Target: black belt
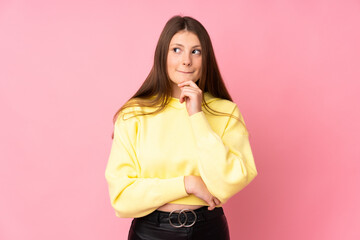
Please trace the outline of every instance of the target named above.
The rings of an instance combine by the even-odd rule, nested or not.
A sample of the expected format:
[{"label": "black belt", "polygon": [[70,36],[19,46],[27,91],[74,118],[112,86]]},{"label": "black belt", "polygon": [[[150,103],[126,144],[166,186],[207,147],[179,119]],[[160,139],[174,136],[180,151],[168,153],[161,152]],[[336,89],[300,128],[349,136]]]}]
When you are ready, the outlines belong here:
[{"label": "black belt", "polygon": [[153,212],[143,217],[137,218],[144,220],[152,222],[157,224],[162,223],[168,223],[172,226],[176,228],[185,227],[191,227],[197,222],[205,221],[224,215],[223,208],[221,207],[217,207],[212,210],[208,210],[208,206],[206,206],[193,210],[187,209],[179,210],[175,210],[171,212],[168,212],[156,210]]}]

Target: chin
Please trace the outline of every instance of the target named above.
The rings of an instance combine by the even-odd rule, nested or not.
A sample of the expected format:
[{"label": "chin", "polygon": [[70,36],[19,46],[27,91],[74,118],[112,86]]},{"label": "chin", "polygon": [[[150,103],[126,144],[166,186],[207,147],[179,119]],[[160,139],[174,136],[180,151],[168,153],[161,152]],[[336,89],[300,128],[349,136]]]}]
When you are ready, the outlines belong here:
[{"label": "chin", "polygon": [[187,81],[191,81],[196,82],[192,79],[182,79],[177,83],[181,83]]}]

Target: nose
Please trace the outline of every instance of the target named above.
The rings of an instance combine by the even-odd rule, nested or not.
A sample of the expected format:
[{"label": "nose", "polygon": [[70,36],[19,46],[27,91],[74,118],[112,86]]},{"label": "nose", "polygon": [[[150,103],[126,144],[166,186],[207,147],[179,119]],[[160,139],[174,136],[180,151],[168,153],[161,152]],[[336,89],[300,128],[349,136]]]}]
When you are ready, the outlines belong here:
[{"label": "nose", "polygon": [[187,54],[184,54],[183,56],[182,63],[183,61],[183,65],[187,66],[191,66],[192,63],[191,56]]}]

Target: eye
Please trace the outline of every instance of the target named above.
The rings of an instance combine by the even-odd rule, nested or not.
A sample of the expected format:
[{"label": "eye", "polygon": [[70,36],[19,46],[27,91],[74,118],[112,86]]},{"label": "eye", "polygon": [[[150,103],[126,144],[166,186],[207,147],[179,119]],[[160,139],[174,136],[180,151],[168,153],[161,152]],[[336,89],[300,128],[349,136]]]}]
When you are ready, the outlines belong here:
[{"label": "eye", "polygon": [[197,49],[195,49],[191,52],[194,54],[198,54],[197,55],[201,54],[201,50]]},{"label": "eye", "polygon": [[180,52],[180,48],[173,48],[173,51],[176,53]]}]

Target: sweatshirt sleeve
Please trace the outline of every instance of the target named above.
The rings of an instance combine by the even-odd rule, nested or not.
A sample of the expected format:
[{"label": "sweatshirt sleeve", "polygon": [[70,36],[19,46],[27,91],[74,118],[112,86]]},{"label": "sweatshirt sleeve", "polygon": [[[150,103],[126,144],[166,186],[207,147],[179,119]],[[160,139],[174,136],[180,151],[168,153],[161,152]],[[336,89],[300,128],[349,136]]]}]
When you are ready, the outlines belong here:
[{"label": "sweatshirt sleeve", "polygon": [[241,190],[246,186],[257,176],[257,172],[252,153],[247,131],[245,129],[245,122],[236,104],[232,114],[242,120],[242,123],[230,116],[228,121],[221,137],[213,131],[203,111],[197,112],[189,117],[193,130],[197,145],[199,158],[198,159],[198,166],[200,174],[209,191],[223,203],[224,203],[231,197]]},{"label": "sweatshirt sleeve", "polygon": [[140,167],[137,157],[135,142],[138,136],[139,123],[135,119],[136,117],[125,120],[119,117],[115,123],[114,128],[114,136],[108,161],[105,172],[105,177],[107,181],[111,204],[115,211],[116,216],[124,218],[132,218],[144,216],[152,212],[161,206],[171,201],[184,197],[188,195],[185,189],[184,180],[184,176],[181,176],[167,179],[151,178],[141,178],[138,174]]}]

